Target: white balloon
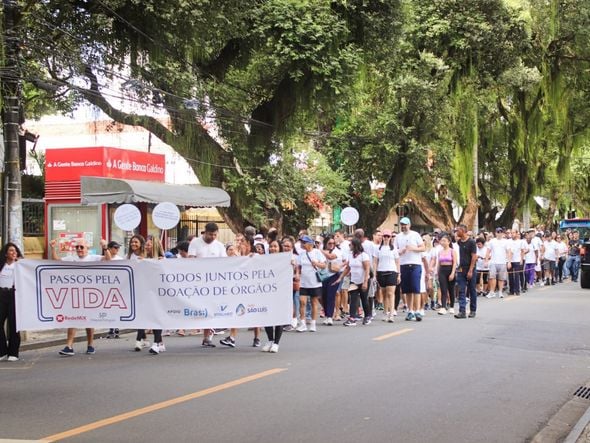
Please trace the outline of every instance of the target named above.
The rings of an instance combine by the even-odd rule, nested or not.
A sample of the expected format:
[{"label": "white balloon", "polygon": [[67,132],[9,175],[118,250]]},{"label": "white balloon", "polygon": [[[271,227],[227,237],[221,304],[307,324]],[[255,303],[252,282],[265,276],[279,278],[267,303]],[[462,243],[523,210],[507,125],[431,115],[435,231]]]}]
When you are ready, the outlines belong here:
[{"label": "white balloon", "polygon": [[351,207],[346,207],[348,208],[343,209],[341,213],[341,219],[342,223],[349,226],[353,226],[354,225],[358,222],[359,218],[359,214],[358,212],[355,208]]}]

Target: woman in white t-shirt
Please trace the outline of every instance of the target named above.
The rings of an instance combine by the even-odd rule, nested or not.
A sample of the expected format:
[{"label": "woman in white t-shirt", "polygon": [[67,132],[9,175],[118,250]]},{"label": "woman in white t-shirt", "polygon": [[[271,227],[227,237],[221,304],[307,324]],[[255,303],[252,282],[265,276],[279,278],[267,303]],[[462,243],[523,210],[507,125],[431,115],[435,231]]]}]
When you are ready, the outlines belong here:
[{"label": "woman in white t-shirt", "polygon": [[350,241],[350,252],[348,256],[348,260],[344,271],[336,281],[335,285],[339,284],[341,280],[350,274],[350,286],[349,290],[350,302],[350,317],[344,324],[344,326],[356,326],[356,320],[358,313],[359,297],[361,301],[364,313],[363,324],[367,325],[371,323],[371,309],[368,294],[368,283],[370,271],[370,257],[363,249],[361,241],[355,237]]},{"label": "woman in white t-shirt", "polygon": [[477,251],[477,258],[476,267],[478,279],[477,286],[477,294],[480,296],[484,296],[488,294],[488,285],[489,267],[489,263],[487,259],[488,255],[489,248],[485,244],[485,239],[482,237],[478,237],[476,241]]},{"label": "woman in white t-shirt", "polygon": [[[17,330],[16,322],[15,299],[14,272],[15,265],[18,260],[24,257],[16,244],[9,242],[4,245],[0,251],[0,360],[5,360],[12,362],[19,360],[20,334]],[[5,328],[5,322],[7,326],[8,337],[6,337]]]},{"label": "woman in white t-shirt", "polygon": [[374,268],[377,274],[377,281],[379,285],[383,290],[384,316],[382,321],[394,322],[394,312],[395,290],[400,281],[399,270],[399,253],[392,240],[392,230],[385,229],[382,234],[382,240],[380,245],[374,249]]},{"label": "woman in white t-shirt", "polygon": [[322,252],[327,261],[327,268],[329,277],[322,282],[322,304],[325,316],[324,325],[333,325],[333,320],[335,308],[335,300],[338,287],[333,284],[337,279],[341,271],[343,263],[342,256],[342,252],[336,246],[334,236],[328,234],[324,239]]},{"label": "woman in white t-shirt", "polygon": [[320,250],[314,248],[314,240],[310,237],[304,234],[300,239],[303,251],[298,257],[299,261],[300,286],[300,317],[299,324],[296,329],[297,332],[304,332],[308,330],[306,323],[306,308],[308,296],[311,300],[312,308],[312,318],[310,324],[309,331],[314,332],[317,330],[316,325],[319,308],[319,299],[322,295],[322,282],[318,275],[318,271],[327,267],[327,261],[323,254]]},{"label": "woman in white t-shirt", "polygon": [[567,258],[568,252],[568,246],[565,242],[565,240],[562,240],[562,235],[556,235],[557,249],[558,254],[557,271],[556,273],[557,281],[561,283],[563,282],[564,272],[564,266]]}]

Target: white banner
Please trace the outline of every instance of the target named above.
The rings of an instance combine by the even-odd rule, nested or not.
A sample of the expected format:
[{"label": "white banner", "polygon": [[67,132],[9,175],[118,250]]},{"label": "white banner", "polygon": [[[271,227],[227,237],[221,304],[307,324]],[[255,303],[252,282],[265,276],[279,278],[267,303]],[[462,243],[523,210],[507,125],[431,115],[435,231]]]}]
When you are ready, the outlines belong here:
[{"label": "white banner", "polygon": [[17,262],[15,275],[17,327],[21,330],[36,330],[71,327],[124,328],[152,329],[248,327],[289,324],[292,316],[292,270],[290,253],[222,258],[84,262],[22,260]]}]

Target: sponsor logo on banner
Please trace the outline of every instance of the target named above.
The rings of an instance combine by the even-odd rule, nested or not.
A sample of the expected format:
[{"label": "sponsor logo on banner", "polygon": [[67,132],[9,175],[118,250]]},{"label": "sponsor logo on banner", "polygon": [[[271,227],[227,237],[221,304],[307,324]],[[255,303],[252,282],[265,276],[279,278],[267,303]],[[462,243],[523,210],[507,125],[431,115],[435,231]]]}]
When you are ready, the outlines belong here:
[{"label": "sponsor logo on banner", "polygon": [[246,314],[246,309],[244,305],[243,304],[239,304],[236,309],[236,314],[239,318],[240,317]]},{"label": "sponsor logo on banner", "polygon": [[247,313],[264,313],[268,312],[268,308],[267,306],[263,306],[249,304],[246,309]]},{"label": "sponsor logo on banner", "polygon": [[184,317],[187,317],[196,319],[200,319],[207,318],[208,316],[208,312],[206,308],[199,308],[193,309],[189,308],[185,308],[183,311]]},{"label": "sponsor logo on banner", "polygon": [[217,311],[212,315],[215,317],[230,317],[234,315],[234,314],[233,310],[229,308],[229,305],[225,304],[223,305],[218,305]]},{"label": "sponsor logo on banner", "polygon": [[[133,280],[133,269],[129,266],[91,265],[93,266],[67,265],[40,265],[35,268],[37,300],[37,315],[39,320],[43,322],[89,321],[114,321],[129,322],[135,320],[135,292]],[[80,315],[76,312],[84,312],[85,315]],[[93,314],[88,316],[89,311]]]}]

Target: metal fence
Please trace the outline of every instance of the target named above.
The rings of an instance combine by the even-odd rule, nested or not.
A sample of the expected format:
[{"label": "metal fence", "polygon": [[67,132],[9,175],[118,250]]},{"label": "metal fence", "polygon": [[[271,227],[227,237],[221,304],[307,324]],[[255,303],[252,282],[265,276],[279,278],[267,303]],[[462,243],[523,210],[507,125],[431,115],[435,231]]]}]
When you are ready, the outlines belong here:
[{"label": "metal fence", "polygon": [[41,199],[23,199],[22,202],[23,230],[23,236],[28,237],[40,237],[44,236],[44,201]]},{"label": "metal fence", "polygon": [[234,240],[234,235],[230,228],[223,220],[212,217],[192,216],[183,215],[181,218],[176,230],[177,240],[180,241],[200,235],[204,230],[207,223],[213,222],[217,224],[219,228],[218,236],[218,240],[224,243]]}]

